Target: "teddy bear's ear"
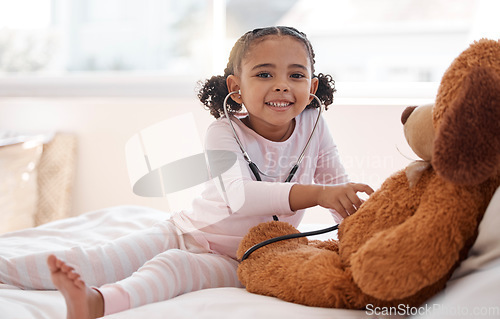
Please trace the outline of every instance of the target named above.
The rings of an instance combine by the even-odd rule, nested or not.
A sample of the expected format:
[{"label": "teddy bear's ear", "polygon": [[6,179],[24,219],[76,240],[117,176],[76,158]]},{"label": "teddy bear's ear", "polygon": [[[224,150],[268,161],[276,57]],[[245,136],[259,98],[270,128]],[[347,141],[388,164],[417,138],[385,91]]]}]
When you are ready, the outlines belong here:
[{"label": "teddy bear's ear", "polygon": [[454,183],[471,185],[481,183],[498,171],[500,166],[500,77],[493,68],[475,67],[464,80],[461,92],[448,107],[437,130],[432,163],[436,171],[444,178]]}]

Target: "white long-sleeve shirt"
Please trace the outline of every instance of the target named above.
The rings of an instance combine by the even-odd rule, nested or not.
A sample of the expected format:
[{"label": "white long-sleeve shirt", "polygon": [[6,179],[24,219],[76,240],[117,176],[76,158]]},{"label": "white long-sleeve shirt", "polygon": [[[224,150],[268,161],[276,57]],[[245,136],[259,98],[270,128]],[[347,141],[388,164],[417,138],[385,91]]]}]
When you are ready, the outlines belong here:
[{"label": "white long-sleeve shirt", "polygon": [[[303,160],[290,183],[283,183],[299,156],[308,139],[316,121],[318,111],[314,109],[306,109],[296,117],[296,123],[293,133],[286,141],[280,142],[271,141],[261,136],[247,126],[237,118],[232,117],[233,125],[242,144],[252,160],[267,175],[278,176],[273,178],[261,174],[262,181],[257,181],[246,162],[233,134],[227,118],[221,118],[210,125],[206,134],[205,151],[226,151],[226,159],[209,160],[208,163],[223,162],[232,164],[228,170],[206,182],[205,188],[200,197],[195,199],[191,210],[184,210],[174,214],[173,219],[182,232],[191,233],[202,246],[215,252],[235,258],[236,251],[240,241],[250,228],[262,222],[272,221],[272,215],[277,215],[280,221],[287,222],[297,227],[303,216],[305,210],[291,211],[289,204],[289,192],[294,183],[307,184],[338,184],[348,182],[348,177],[340,160],[337,148],[323,118],[320,118],[316,131],[312,138]],[[337,222],[341,221],[342,217],[332,210],[332,214]]]}]

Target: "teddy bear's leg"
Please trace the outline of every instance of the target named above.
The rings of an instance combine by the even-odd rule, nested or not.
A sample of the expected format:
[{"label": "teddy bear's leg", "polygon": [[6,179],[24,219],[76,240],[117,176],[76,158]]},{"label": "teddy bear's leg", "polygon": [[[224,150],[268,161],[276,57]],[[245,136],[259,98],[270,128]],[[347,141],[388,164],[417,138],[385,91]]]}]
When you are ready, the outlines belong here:
[{"label": "teddy bear's leg", "polygon": [[[253,247],[255,245],[263,242],[269,239],[291,234],[299,233],[298,230],[288,223],[277,221],[272,221],[270,222],[262,223],[252,227],[240,242],[236,255],[239,260],[241,260],[246,251]],[[271,245],[264,246],[252,253],[252,256],[256,256],[265,252],[271,248],[273,249],[277,246],[294,246],[300,244],[307,245],[308,241],[306,237],[301,237],[275,243]]]},{"label": "teddy bear's leg", "polygon": [[296,247],[292,250],[282,249],[273,249],[260,256],[252,256],[241,263],[238,272],[240,280],[250,292],[276,297],[291,302],[312,306],[347,308],[362,308],[366,305],[360,298],[360,292],[354,283],[349,273],[343,270],[338,253],[329,250],[319,249],[305,245],[300,247]]},{"label": "teddy bear's leg", "polygon": [[368,241],[352,256],[350,261],[353,277],[358,286],[367,294],[383,300],[391,300],[411,296],[422,289],[439,281],[449,273],[461,257],[460,252],[474,236],[477,226],[479,212],[484,211],[487,203],[477,199],[485,196],[480,186],[475,189],[470,187],[453,185],[437,177],[430,181],[417,210],[407,221],[388,230],[377,234]]},{"label": "teddy bear's leg", "polygon": [[309,242],[309,246],[316,247],[316,248],[330,250],[338,253],[339,250],[337,241],[332,239],[330,239],[325,241],[317,240],[310,240]]}]

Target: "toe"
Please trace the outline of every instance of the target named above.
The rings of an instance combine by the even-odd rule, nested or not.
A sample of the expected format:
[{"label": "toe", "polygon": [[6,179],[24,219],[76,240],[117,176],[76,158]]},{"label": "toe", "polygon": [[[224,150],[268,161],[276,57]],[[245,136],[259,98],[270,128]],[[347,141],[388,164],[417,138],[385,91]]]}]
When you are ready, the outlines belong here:
[{"label": "toe", "polygon": [[55,255],[49,255],[47,259],[47,264],[51,272],[55,272],[60,268],[57,265],[57,260],[58,260]]},{"label": "toe", "polygon": [[74,283],[76,286],[82,289],[86,287],[86,285],[84,281],[81,279],[79,278],[75,280]]},{"label": "toe", "polygon": [[74,271],[72,271],[74,270],[70,271],[67,273],[67,277],[72,280],[74,280],[80,277],[80,275]]},{"label": "toe", "polygon": [[58,268],[62,268],[61,267],[64,263],[62,260],[56,257],[55,258],[55,264]]},{"label": "toe", "polygon": [[69,273],[73,271],[75,269],[64,262],[62,262],[61,269],[64,273]]}]

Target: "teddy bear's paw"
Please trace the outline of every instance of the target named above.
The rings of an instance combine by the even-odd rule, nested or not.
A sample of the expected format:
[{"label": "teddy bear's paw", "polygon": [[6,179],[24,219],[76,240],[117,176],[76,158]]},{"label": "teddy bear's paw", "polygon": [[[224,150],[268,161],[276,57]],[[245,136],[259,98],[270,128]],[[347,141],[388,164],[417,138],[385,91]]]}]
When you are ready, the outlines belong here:
[{"label": "teddy bear's paw", "polygon": [[338,254],[332,251],[313,247],[309,245],[304,245],[288,251],[277,249],[270,249],[264,258],[260,256],[243,261],[238,268],[238,277],[249,292],[276,297],[287,301],[310,306],[360,309],[366,305],[359,301],[360,292],[354,283],[349,273],[344,270]]},{"label": "teddy bear's paw", "polygon": [[366,249],[361,249],[350,258],[351,265],[352,277],[357,285],[363,293],[381,300],[395,300],[405,298],[413,295],[427,284],[423,284],[425,276],[414,269],[415,271],[409,270],[408,264],[401,261],[397,261],[382,254],[378,254],[377,251],[370,251]]},{"label": "teddy bear's paw", "polygon": [[[287,223],[278,221],[271,221],[273,222],[262,223],[250,229],[248,233],[244,237],[240,243],[237,253],[237,258],[241,259],[245,252],[256,244],[263,242],[269,239],[291,234],[299,233],[299,231],[291,225]],[[264,251],[272,246],[274,250],[276,247],[302,245],[307,245],[308,241],[306,237],[300,237],[302,238],[289,239],[271,244],[258,249],[254,254]]]}]

